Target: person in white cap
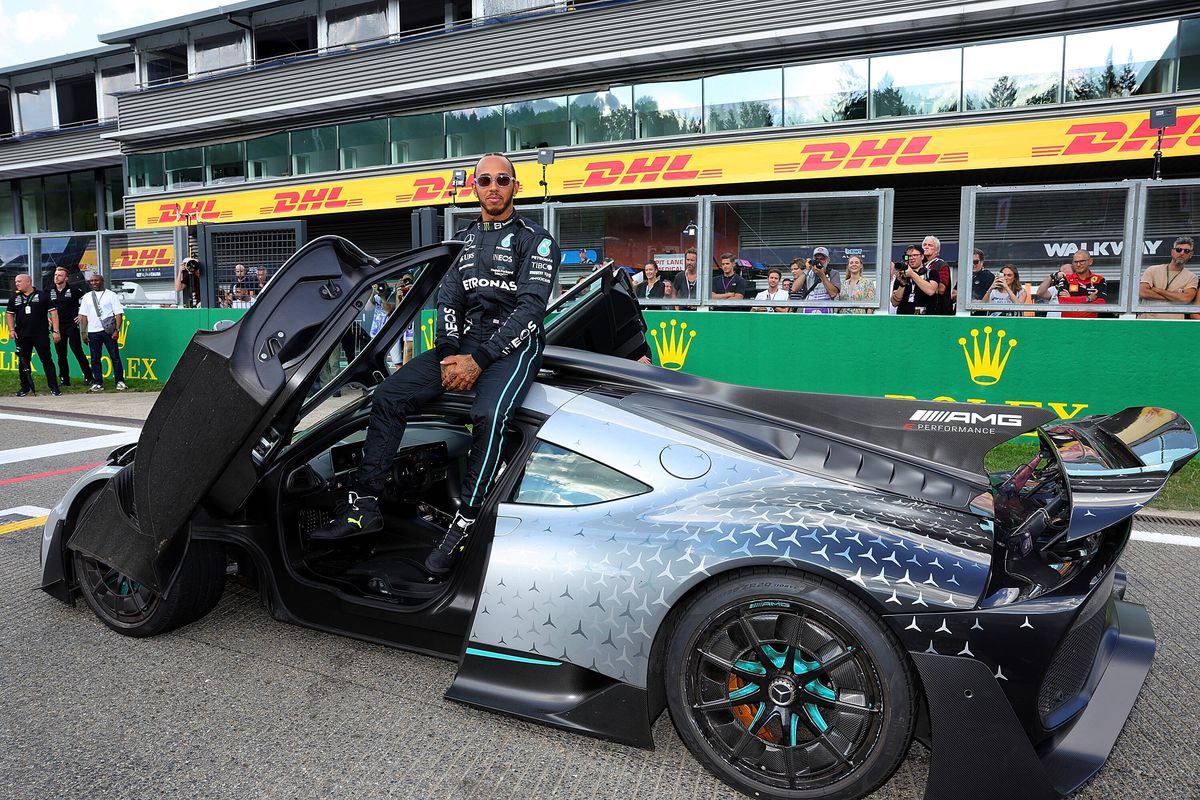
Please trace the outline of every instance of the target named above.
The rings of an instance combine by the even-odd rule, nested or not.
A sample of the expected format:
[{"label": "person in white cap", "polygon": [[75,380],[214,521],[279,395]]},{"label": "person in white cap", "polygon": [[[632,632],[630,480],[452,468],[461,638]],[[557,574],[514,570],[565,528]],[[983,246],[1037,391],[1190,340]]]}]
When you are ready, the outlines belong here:
[{"label": "person in white cap", "polygon": [[[793,282],[792,295],[800,294],[805,301],[818,302],[838,299],[840,291],[840,278],[837,272],[829,266],[829,249],[823,246],[814,247],[812,258],[806,260],[803,279],[799,287]],[[832,313],[832,309],[808,307],[802,310],[806,313]]]}]

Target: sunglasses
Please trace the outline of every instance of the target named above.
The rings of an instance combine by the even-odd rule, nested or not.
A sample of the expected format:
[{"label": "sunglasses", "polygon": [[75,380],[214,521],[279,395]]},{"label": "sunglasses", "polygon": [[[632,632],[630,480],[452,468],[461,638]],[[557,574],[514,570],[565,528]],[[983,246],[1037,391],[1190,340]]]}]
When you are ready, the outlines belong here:
[{"label": "sunglasses", "polygon": [[1185,254],[1191,253],[1194,251],[1188,248],[1174,247],[1174,251],[1178,253]]},{"label": "sunglasses", "polygon": [[981,260],[977,259],[973,259],[972,262],[974,264],[980,264],[982,263]]},{"label": "sunglasses", "polygon": [[486,173],[475,175],[475,185],[484,188],[490,187],[494,181],[496,185],[503,188],[511,185],[514,181],[513,176],[506,173],[498,173],[494,176]]}]

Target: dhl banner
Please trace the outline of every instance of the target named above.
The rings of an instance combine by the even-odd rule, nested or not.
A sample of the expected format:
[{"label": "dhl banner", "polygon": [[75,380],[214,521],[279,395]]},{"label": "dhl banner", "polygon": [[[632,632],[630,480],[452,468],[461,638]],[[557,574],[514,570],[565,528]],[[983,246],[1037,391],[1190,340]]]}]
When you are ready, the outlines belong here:
[{"label": "dhl banner", "polygon": [[109,262],[111,274],[115,278],[135,279],[173,277],[175,265],[175,249],[173,245],[156,244],[152,245],[113,247],[109,248]]},{"label": "dhl banner", "polygon": [[[1150,129],[1147,112],[1047,120],[979,124],[917,130],[775,140],[563,158],[548,167],[549,194],[558,197],[621,190],[652,190],[660,186],[692,187],[843,176],[998,168],[1147,158],[1154,151],[1157,131]],[[163,228],[197,222],[260,221],[306,215],[436,205],[472,200],[472,186],[453,191],[450,168],[435,171],[370,178],[333,180],[284,188],[254,190],[136,203],[136,228]],[[1162,145],[1165,154],[1200,155],[1200,107],[1179,108],[1176,125],[1166,130]],[[526,178],[518,194],[536,195],[535,165],[517,165]]]}]

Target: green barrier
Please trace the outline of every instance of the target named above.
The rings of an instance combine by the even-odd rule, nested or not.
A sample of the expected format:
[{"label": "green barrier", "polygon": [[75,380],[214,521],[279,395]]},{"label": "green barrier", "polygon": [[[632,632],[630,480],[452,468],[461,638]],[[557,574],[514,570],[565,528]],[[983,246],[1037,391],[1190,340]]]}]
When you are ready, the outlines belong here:
[{"label": "green barrier", "polygon": [[[1051,409],[1063,419],[1118,411],[1130,405],[1166,406],[1200,423],[1200,376],[1193,353],[1200,352],[1200,325],[1190,321],[1072,320],[1038,318],[902,317],[876,315],[768,314],[724,312],[646,312],[655,364],[729,382],[785,390],[1030,406]],[[239,319],[243,310],[211,309],[129,309],[119,339],[126,377],[165,381],[197,328],[210,329],[220,319]],[[434,312],[422,313],[419,335],[413,338],[416,353],[433,347]],[[15,371],[18,363],[7,329],[0,324],[0,369]]]}]

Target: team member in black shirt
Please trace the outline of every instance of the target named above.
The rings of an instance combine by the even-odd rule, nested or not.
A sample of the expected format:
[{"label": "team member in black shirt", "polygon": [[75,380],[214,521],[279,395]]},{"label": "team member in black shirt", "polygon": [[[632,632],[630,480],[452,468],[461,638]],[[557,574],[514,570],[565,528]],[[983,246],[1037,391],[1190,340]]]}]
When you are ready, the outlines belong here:
[{"label": "team member in black shirt", "polygon": [[89,384],[93,382],[91,369],[82,346],[78,322],[80,297],[87,292],[77,287],[68,286],[69,271],[65,268],[60,267],[55,270],[53,286],[46,292],[50,306],[57,312],[60,336],[55,342],[55,350],[60,386],[70,386],[68,345],[80,366],[85,383]]},{"label": "team member in black shirt", "polygon": [[32,393],[36,393],[32,378],[32,353],[36,350],[52,395],[57,396],[61,394],[55,374],[55,366],[50,357],[50,343],[51,335],[56,343],[60,338],[57,314],[47,301],[43,293],[33,288],[29,275],[22,274],[15,277],[16,293],[9,299],[7,307],[7,321],[9,329],[16,340],[19,363],[20,390],[16,396],[22,397]]}]

